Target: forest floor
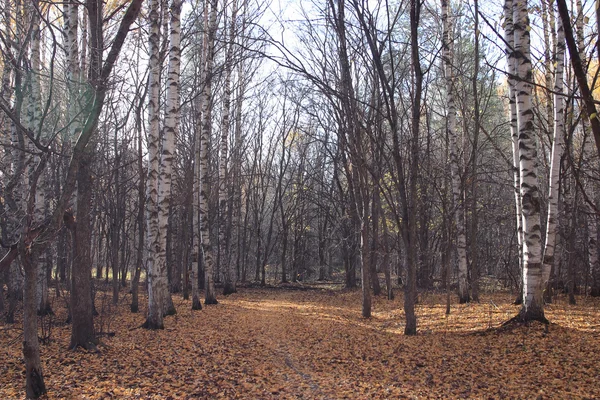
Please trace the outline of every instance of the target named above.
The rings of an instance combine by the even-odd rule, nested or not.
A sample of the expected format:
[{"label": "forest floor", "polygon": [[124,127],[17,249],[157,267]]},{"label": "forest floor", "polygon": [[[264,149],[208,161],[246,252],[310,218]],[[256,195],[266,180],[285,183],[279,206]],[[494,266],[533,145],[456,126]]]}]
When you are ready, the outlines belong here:
[{"label": "forest floor", "polygon": [[[41,347],[43,369],[49,398],[234,399],[347,399],[450,398],[600,398],[600,300],[578,297],[578,305],[572,307],[562,296],[546,308],[550,326],[538,323],[499,329],[502,323],[517,313],[518,307],[510,304],[513,297],[506,293],[483,294],[481,303],[460,305],[453,302],[450,316],[445,316],[445,295],[422,293],[417,307],[418,336],[403,336],[404,323],[401,294],[393,301],[375,297],[372,318],[364,320],[360,315],[360,291],[241,288],[236,294],[219,298],[219,304],[192,311],[190,302],[177,295],[173,298],[179,314],[166,318],[164,331],[149,331],[139,328],[144,321],[144,310],[138,314],[129,313],[130,296],[124,292],[120,306],[109,310],[110,294],[97,293],[97,306],[103,313],[96,321],[98,331],[114,333],[102,336],[98,354],[67,350],[71,327],[65,323],[64,299],[54,299],[55,314],[51,330],[46,317],[40,335],[46,339]],[[0,399],[24,398],[24,368],[21,351],[21,324],[7,325],[0,324]]]}]

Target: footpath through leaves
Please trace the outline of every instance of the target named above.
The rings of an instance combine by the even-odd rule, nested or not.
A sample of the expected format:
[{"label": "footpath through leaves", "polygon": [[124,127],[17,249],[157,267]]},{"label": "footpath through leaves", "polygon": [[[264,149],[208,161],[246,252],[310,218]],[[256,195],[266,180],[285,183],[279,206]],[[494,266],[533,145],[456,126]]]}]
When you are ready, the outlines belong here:
[{"label": "footpath through leaves", "polygon": [[[360,293],[325,290],[293,291],[266,289],[241,289],[239,293],[219,299],[220,304],[192,312],[190,302],[175,296],[178,315],[166,318],[164,331],[139,330],[144,314],[131,314],[128,310],[128,297],[100,323],[105,331],[114,332],[101,338],[98,354],[67,351],[71,326],[55,322],[64,321],[65,311],[55,302],[57,313],[46,344],[41,347],[43,367],[50,398],[135,398],[210,399],[223,398],[270,399],[463,398],[600,398],[600,314],[598,300],[578,298],[579,306],[570,306],[562,299],[547,308],[547,315],[552,324],[497,328],[518,311],[508,294],[486,295],[481,304],[453,305],[450,317],[444,315],[443,296],[422,294],[417,308],[419,336],[404,337],[401,300],[375,299],[373,318],[367,320],[360,318]],[[4,325],[0,331],[0,399],[24,398],[24,366],[22,361],[20,324]],[[41,335],[48,335],[47,325]]]}]

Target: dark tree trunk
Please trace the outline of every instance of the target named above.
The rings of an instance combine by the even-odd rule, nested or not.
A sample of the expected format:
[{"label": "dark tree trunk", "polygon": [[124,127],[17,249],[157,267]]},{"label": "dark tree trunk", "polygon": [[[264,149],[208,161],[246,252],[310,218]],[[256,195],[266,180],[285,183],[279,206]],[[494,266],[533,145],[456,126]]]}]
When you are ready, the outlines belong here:
[{"label": "dark tree trunk", "polygon": [[580,56],[580,51],[584,49],[578,49],[574,36],[571,21],[571,17],[567,5],[566,0],[557,0],[557,6],[563,25],[566,41],[570,56],[574,74],[577,80],[585,110],[590,122],[595,142],[597,152],[600,156],[600,121],[597,117],[597,112],[593,95],[587,82],[587,73],[583,61]]},{"label": "dark tree trunk", "polygon": [[38,398],[46,393],[46,389],[41,366],[38,337],[38,326],[36,301],[37,269],[34,260],[38,259],[35,253],[25,249],[21,249],[20,256],[25,272],[24,303],[23,352],[26,368],[26,392],[27,398]]},{"label": "dark tree trunk", "polygon": [[348,244],[345,239],[342,247],[344,268],[345,270],[345,287],[348,289],[352,289],[357,287],[355,258],[354,256],[355,250],[355,245],[352,243]]},{"label": "dark tree trunk", "polygon": [[23,297],[23,288],[20,281],[14,276],[16,273],[20,274],[20,271],[14,271],[19,268],[16,264],[12,264],[8,270],[8,278],[7,282],[8,290],[8,308],[6,312],[6,317],[5,319],[6,323],[15,323],[15,312],[17,308],[19,302]]},{"label": "dark tree trunk", "polygon": [[479,261],[477,256],[478,250],[477,240],[478,236],[477,192],[477,182],[478,176],[477,171],[478,167],[477,158],[479,154],[478,143],[480,127],[480,112],[478,87],[479,83],[479,7],[478,0],[474,0],[474,25],[475,30],[474,45],[475,61],[474,70],[472,78],[474,116],[473,145],[471,160],[471,169],[470,173],[471,185],[471,197],[470,206],[471,210],[470,233],[471,292],[473,301],[479,302],[479,284],[480,270]]},{"label": "dark tree trunk", "polygon": [[91,157],[89,153],[81,160],[77,176],[77,215],[75,225],[71,227],[74,229],[73,261],[71,288],[70,307],[72,326],[71,339],[69,348],[74,349],[81,346],[87,350],[96,350],[96,339],[94,334],[91,279],[91,223],[92,177],[90,169]]},{"label": "dark tree trunk", "polygon": [[383,264],[385,276],[387,297],[388,300],[393,300],[394,298],[391,275],[390,256],[391,251],[388,240],[389,240],[389,235],[386,218],[382,208],[381,202],[379,202],[379,213],[382,217],[383,232],[383,236],[382,240],[384,245],[384,257],[382,262]]},{"label": "dark tree trunk", "polygon": [[6,274],[0,273],[0,315],[4,313],[5,309],[4,292],[4,275]]},{"label": "dark tree trunk", "polygon": [[[328,277],[328,273],[327,269],[328,269],[326,257],[326,248],[327,240],[325,236],[326,235],[325,228],[320,231],[318,242],[318,247],[319,269],[319,276],[318,281],[325,281]],[[326,221],[325,226],[326,228]]]},{"label": "dark tree trunk", "polygon": [[418,36],[418,28],[420,20],[421,3],[417,0],[411,0],[410,20],[411,34],[411,58],[414,75],[414,90],[411,115],[412,125],[410,179],[409,184],[410,189],[406,200],[408,204],[404,211],[404,218],[407,222],[408,228],[405,233],[404,240],[408,257],[407,274],[407,281],[405,286],[404,307],[406,318],[405,335],[416,335],[417,323],[415,312],[415,305],[417,293],[416,289],[417,237],[416,215],[417,209],[417,183],[419,159],[419,146],[422,86],[423,82],[423,74],[420,64]]},{"label": "dark tree trunk", "polygon": [[[288,238],[288,234],[287,223],[284,223],[282,228],[283,232],[282,233],[281,256],[281,269],[282,283],[288,283],[287,274],[287,256]],[[282,223],[284,218],[282,217]]]},{"label": "dark tree trunk", "polygon": [[57,242],[57,266],[58,274],[60,282],[65,282],[66,278],[67,260],[68,262],[67,249],[67,245],[66,245],[68,234],[67,230],[64,229],[60,231]]},{"label": "dark tree trunk", "polygon": [[140,277],[144,264],[143,258],[145,242],[145,201],[146,197],[145,190],[145,175],[143,155],[142,145],[141,120],[142,106],[144,101],[143,96],[139,101],[136,111],[137,148],[138,189],[137,214],[136,220],[138,237],[135,266],[135,270],[131,285],[132,299],[130,309],[133,314],[139,312],[139,285]]},{"label": "dark tree trunk", "polygon": [[112,282],[112,302],[114,305],[118,304],[119,294],[119,238],[120,238],[118,225],[117,220],[120,217],[118,216],[113,216],[114,220],[111,229],[111,260]]},{"label": "dark tree trunk", "polygon": [[378,187],[373,188],[372,209],[372,213],[371,217],[372,221],[371,235],[372,235],[371,241],[369,262],[371,278],[371,283],[374,295],[378,297],[381,293],[381,288],[377,271],[377,267],[379,247],[379,223],[380,215],[379,217],[380,207],[380,195]]}]

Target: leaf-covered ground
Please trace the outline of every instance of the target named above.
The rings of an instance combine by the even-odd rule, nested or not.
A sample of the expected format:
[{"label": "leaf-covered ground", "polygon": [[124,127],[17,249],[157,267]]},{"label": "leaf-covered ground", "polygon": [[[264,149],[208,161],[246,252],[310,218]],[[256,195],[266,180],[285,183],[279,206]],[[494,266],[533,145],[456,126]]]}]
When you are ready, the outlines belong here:
[{"label": "leaf-covered ground", "polygon": [[[562,298],[547,307],[548,327],[538,323],[505,329],[493,329],[518,312],[509,294],[483,295],[481,304],[453,305],[450,316],[445,316],[444,295],[421,294],[417,311],[419,334],[414,337],[404,337],[401,297],[391,302],[381,298],[374,299],[373,318],[366,320],[360,317],[360,293],[325,290],[300,291],[246,288],[226,298],[220,296],[220,304],[192,312],[190,302],[175,296],[178,315],[166,318],[166,330],[148,331],[140,328],[145,313],[131,314],[128,309],[129,296],[125,297],[118,309],[108,310],[105,298],[98,294],[99,309],[104,308],[104,316],[97,318],[98,329],[116,333],[102,338],[98,354],[66,350],[71,328],[61,323],[52,327],[46,344],[42,344],[42,360],[49,398],[75,398],[272,399],[520,398],[600,398],[600,302],[579,297],[577,306],[568,305]],[[24,397],[24,369],[21,353],[21,325],[0,325],[0,399]],[[54,323],[62,322],[66,313],[56,299]],[[39,334],[48,336],[47,328]]]}]

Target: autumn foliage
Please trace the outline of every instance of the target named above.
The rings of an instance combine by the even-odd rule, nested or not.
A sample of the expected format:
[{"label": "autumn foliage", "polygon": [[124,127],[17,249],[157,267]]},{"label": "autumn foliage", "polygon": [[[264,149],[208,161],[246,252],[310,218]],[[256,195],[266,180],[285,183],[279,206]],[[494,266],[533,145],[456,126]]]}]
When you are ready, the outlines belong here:
[{"label": "autumn foliage", "polygon": [[[372,318],[364,320],[360,315],[360,292],[325,289],[296,290],[241,288],[236,294],[220,299],[219,304],[192,312],[190,301],[174,296],[178,314],[165,319],[166,330],[150,331],[139,328],[145,316],[128,312],[128,295],[117,308],[109,309],[101,291],[96,296],[97,307],[102,314],[95,319],[97,331],[103,331],[98,353],[67,350],[71,326],[63,323],[67,314],[60,298],[55,300],[56,315],[41,320],[39,335],[46,340],[41,348],[43,369],[50,398],[233,399],[290,399],[501,398],[600,398],[600,316],[598,299],[580,298],[576,307],[561,298],[545,309],[550,325],[537,324],[501,327],[502,323],[518,312],[518,306],[511,305],[512,296],[506,293],[486,294],[479,304],[453,304],[450,316],[445,315],[444,295],[421,293],[417,310],[420,331],[415,337],[403,336],[402,298],[391,301],[375,297]],[[22,331],[18,323],[0,325],[0,399],[22,398],[24,394],[24,368],[21,351]]]}]

